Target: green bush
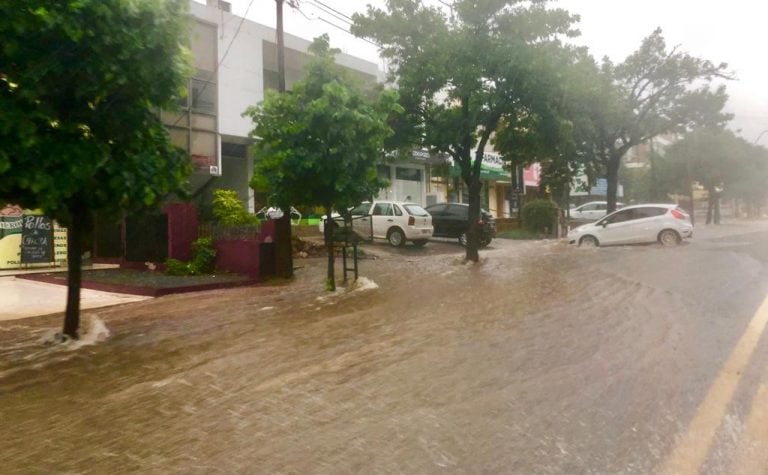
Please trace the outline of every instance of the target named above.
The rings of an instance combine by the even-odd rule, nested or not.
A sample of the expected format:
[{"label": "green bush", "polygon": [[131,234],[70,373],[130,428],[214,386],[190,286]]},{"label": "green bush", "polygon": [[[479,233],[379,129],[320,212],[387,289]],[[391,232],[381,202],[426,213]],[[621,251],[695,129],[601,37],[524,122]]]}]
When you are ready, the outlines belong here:
[{"label": "green bush", "polygon": [[202,274],[209,274],[213,272],[215,263],[216,251],[213,245],[213,240],[209,237],[203,237],[197,239],[192,245],[192,259],[189,264],[189,268],[193,275]]},{"label": "green bush", "polygon": [[165,263],[165,274],[173,276],[180,276],[189,275],[189,271],[188,264],[182,261],[172,258],[168,258]]},{"label": "green bush", "polygon": [[259,220],[256,216],[251,214],[246,210],[238,196],[236,191],[225,189],[218,189],[213,191],[213,198],[212,213],[215,219],[223,226],[245,226],[258,224]]},{"label": "green bush", "polygon": [[555,224],[555,220],[557,215],[557,208],[555,203],[550,200],[539,199],[528,202],[522,207],[522,218],[523,226],[528,230],[535,233],[551,233]]},{"label": "green bush", "polygon": [[185,262],[171,258],[166,260],[165,264],[166,268],[165,273],[169,275],[179,276],[209,274],[213,273],[215,261],[216,251],[211,238],[206,237],[198,238],[192,245],[192,258],[189,262]]}]

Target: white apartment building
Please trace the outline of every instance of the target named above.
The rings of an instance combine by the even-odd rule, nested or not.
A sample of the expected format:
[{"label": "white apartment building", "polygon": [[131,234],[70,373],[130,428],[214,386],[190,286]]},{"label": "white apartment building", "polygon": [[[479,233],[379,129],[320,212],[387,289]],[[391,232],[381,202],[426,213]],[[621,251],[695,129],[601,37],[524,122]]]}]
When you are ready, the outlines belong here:
[{"label": "white apartment building", "polygon": [[[277,89],[278,77],[276,35],[275,29],[231,14],[227,2],[208,0],[206,5],[191,0],[191,14],[195,20],[191,48],[194,59],[195,74],[191,80],[188,97],[182,104],[181,114],[163,112],[163,117],[176,144],[189,151],[197,169],[192,179],[193,191],[201,202],[209,203],[212,190],[224,188],[236,190],[251,212],[255,211],[255,199],[249,183],[253,173],[253,158],[250,153],[248,135],[253,127],[251,120],[241,115],[247,108],[262,101],[266,90]],[[289,90],[291,85],[302,77],[303,69],[310,57],[307,51],[312,39],[298,37],[286,32],[284,36],[286,86]],[[376,63],[345,54],[338,54],[335,61],[366,82],[376,82],[383,78]],[[263,8],[264,15],[275,16],[274,2],[267,2],[270,8]],[[424,165],[420,165],[421,177],[425,176]]]}]

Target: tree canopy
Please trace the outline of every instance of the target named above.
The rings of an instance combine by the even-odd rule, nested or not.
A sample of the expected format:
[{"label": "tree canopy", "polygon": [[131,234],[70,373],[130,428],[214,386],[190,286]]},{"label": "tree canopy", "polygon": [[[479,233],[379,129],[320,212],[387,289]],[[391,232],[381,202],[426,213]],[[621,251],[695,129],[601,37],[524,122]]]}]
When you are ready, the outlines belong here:
[{"label": "tree canopy", "polygon": [[[252,185],[269,193],[273,204],[286,208],[290,206],[322,206],[329,220],[332,210],[346,211],[350,207],[376,195],[384,183],[378,176],[377,165],[383,162],[385,139],[393,133],[387,121],[402,110],[397,103],[397,92],[385,89],[372,100],[371,95],[345,74],[333,61],[338,50],[329,47],[327,34],[315,39],[309,50],[314,56],[307,68],[303,79],[294,84],[291,91],[284,93],[268,91],[262,103],[246,110],[255,125],[251,135],[255,142],[254,151],[256,162]],[[329,255],[328,284],[334,287],[333,244],[328,240]]]},{"label": "tree canopy", "polygon": [[158,114],[159,108],[171,108],[183,93],[189,71],[187,2],[183,0],[100,0],[28,1],[20,5],[9,0],[0,0],[0,37],[4,38],[0,50],[0,181],[0,199],[38,209],[69,225],[70,292],[64,333],[74,337],[78,336],[80,236],[94,210],[114,214],[119,211],[153,206],[169,194],[177,191],[191,169],[187,155],[172,145]]},{"label": "tree canopy", "polygon": [[715,64],[710,61],[692,56],[676,47],[668,49],[661,30],[657,29],[642,41],[639,49],[626,58],[624,62],[616,65],[606,58],[601,67],[607,100],[596,102],[590,111],[589,119],[594,125],[594,136],[595,154],[598,162],[604,169],[608,183],[608,206],[609,212],[615,209],[619,170],[623,156],[633,147],[662,134],[671,133],[681,133],[699,126],[720,126],[732,117],[722,112],[728,96],[723,85],[713,86],[715,80],[731,78],[725,63]]},{"label": "tree canopy", "polygon": [[706,127],[693,130],[667,148],[660,168],[667,178],[665,185],[670,192],[689,192],[693,181],[708,191],[709,201],[707,223],[714,221],[719,224],[719,198],[722,192],[727,195],[744,201],[751,213],[757,211],[768,195],[765,184],[768,179],[768,149],[750,143],[727,129],[716,127]]},{"label": "tree canopy", "polygon": [[471,226],[468,234],[467,259],[478,261],[478,230],[476,224],[480,208],[480,172],[486,146],[503,121],[514,123],[527,116],[525,109],[538,107],[538,98],[549,92],[540,86],[547,83],[542,62],[553,49],[560,46],[559,37],[576,34],[572,27],[576,17],[561,9],[547,9],[547,1],[491,0],[480,2],[472,0],[457,0],[453,2],[450,14],[416,0],[388,0],[384,10],[368,6],[367,13],[353,15],[352,33],[375,40],[392,66],[391,81],[397,84],[406,118],[410,119],[414,146],[424,146],[435,152],[448,154],[460,168],[462,179],[469,190],[469,214]]}]

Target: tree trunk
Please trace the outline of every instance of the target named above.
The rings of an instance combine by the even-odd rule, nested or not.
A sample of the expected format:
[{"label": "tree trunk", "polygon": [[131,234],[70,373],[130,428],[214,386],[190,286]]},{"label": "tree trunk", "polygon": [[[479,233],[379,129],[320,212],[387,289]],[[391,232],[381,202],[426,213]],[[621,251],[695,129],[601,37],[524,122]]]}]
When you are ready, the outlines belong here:
[{"label": "tree trunk", "polygon": [[607,193],[607,213],[611,213],[616,210],[618,183],[618,177],[621,160],[621,156],[613,154],[608,158],[606,169]]},{"label": "tree trunk", "polygon": [[326,215],[324,229],[324,237],[327,250],[327,255],[328,259],[327,266],[327,273],[326,286],[327,290],[333,291],[336,290],[335,283],[335,252],[333,240],[333,225],[332,212],[330,207],[326,207]]},{"label": "tree trunk", "polygon": [[708,195],[708,202],[706,218],[706,224],[708,225],[712,223],[715,195],[714,187],[707,187]]},{"label": "tree trunk", "polygon": [[275,233],[276,274],[280,277],[285,278],[289,278],[293,277],[292,242],[290,214],[290,209],[284,211],[283,216],[276,220]]},{"label": "tree trunk", "polygon": [[473,262],[479,262],[479,251],[480,231],[479,227],[480,209],[480,192],[482,187],[479,176],[474,176],[468,185],[469,196],[469,207],[468,212],[469,226],[467,234],[466,259]]},{"label": "tree trunk", "polygon": [[69,210],[71,218],[71,222],[68,231],[67,253],[68,269],[68,281],[67,300],[64,324],[63,333],[73,339],[79,339],[81,274],[82,250],[82,238],[85,227],[87,223],[87,211],[82,205],[71,205]]},{"label": "tree trunk", "polygon": [[718,225],[721,224],[720,200],[720,193],[716,191],[714,199],[715,199],[714,206],[714,224]]}]

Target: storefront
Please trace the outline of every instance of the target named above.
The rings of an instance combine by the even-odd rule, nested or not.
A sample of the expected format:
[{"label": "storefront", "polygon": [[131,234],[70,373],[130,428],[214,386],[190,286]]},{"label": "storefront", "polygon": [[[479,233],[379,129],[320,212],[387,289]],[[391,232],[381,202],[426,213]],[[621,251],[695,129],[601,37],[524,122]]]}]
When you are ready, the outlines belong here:
[{"label": "storefront", "polygon": [[405,201],[416,203],[425,206],[441,201],[445,201],[445,189],[440,180],[433,180],[433,167],[447,163],[444,158],[431,156],[426,150],[414,150],[409,160],[398,161],[378,166],[379,176],[389,181],[389,186],[381,190],[377,198],[382,200]]},{"label": "storefront", "polygon": [[59,266],[66,262],[67,254],[67,230],[59,226],[49,218],[14,205],[6,205],[0,211],[0,269],[15,269]]}]

